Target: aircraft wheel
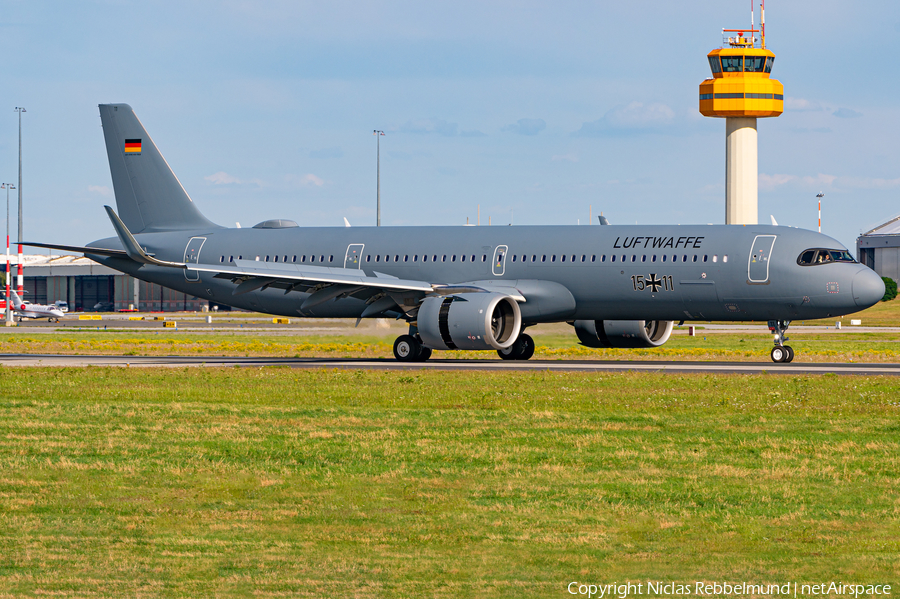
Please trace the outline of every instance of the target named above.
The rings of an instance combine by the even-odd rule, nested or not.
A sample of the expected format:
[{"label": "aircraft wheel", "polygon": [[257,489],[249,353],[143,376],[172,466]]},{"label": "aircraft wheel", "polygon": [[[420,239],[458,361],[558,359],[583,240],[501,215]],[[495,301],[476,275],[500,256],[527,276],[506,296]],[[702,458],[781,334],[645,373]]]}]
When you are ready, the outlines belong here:
[{"label": "aircraft wheel", "polygon": [[781,346],[774,346],[770,354],[772,361],[778,363],[785,362],[788,355],[785,347]]},{"label": "aircraft wheel", "polygon": [[428,360],[432,355],[432,349],[422,346],[416,361],[420,362],[424,362]]},{"label": "aircraft wheel", "polygon": [[533,356],[535,349],[535,345],[533,339],[528,335],[523,333],[519,337],[510,347],[502,350],[497,350],[498,355],[505,360],[528,360]]},{"label": "aircraft wheel", "polygon": [[393,347],[393,352],[396,359],[402,362],[412,362],[417,360],[422,350],[420,342],[410,335],[402,335],[395,340]]},{"label": "aircraft wheel", "polygon": [[794,350],[789,346],[784,346],[784,350],[788,351],[787,352],[787,356],[784,361],[785,363],[789,363],[793,361],[794,357]]}]

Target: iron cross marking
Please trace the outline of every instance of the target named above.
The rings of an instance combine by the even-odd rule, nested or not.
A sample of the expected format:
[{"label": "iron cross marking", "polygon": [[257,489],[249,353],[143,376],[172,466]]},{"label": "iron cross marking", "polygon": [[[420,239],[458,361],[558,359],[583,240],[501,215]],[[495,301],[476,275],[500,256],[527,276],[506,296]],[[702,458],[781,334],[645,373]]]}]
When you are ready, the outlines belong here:
[{"label": "iron cross marking", "polygon": [[651,273],[648,278],[645,282],[646,286],[650,288],[652,293],[657,293],[664,283],[658,278],[656,273]]}]

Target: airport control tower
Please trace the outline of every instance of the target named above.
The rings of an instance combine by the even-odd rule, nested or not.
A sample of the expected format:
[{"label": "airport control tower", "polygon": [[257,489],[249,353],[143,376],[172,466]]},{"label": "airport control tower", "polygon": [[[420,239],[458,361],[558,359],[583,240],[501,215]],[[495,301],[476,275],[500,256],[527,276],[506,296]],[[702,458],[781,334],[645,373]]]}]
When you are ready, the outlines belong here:
[{"label": "airport control tower", "polygon": [[764,2],[762,3],[760,29],[754,29],[752,4],[750,29],[737,30],[723,29],[723,46],[707,54],[713,77],[701,83],[699,89],[699,110],[706,117],[724,117],[726,121],[726,224],[758,224],[758,211],[757,118],[776,117],[783,113],[783,84],[770,77],[775,55],[766,48]]}]

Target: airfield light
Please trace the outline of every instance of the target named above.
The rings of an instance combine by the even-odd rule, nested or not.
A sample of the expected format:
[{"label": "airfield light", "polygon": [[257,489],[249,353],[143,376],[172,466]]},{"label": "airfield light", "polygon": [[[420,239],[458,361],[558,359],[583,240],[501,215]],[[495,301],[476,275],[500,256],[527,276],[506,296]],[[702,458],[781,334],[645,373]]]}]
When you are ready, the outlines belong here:
[{"label": "airfield light", "polygon": [[819,192],[816,197],[818,198],[818,232],[821,233],[821,200],[824,196],[824,192]]},{"label": "airfield light", "polygon": [[[23,112],[27,112],[25,108],[16,106],[15,110],[18,114],[19,136],[19,152],[18,175],[18,237],[19,243],[23,238],[23,213],[22,190],[22,131],[21,116]],[[20,297],[24,297],[23,280],[23,253],[22,244],[18,243],[18,250],[17,286]]]},{"label": "airfield light", "polygon": [[383,131],[379,130],[374,130],[373,133],[376,137],[377,143],[377,156],[376,195],[377,206],[376,225],[380,227],[381,221],[380,187],[380,137],[385,135]]},{"label": "airfield light", "polygon": [[5,302],[6,306],[5,313],[5,319],[8,327],[12,322],[12,314],[10,306],[10,278],[11,274],[10,267],[10,248],[9,225],[9,190],[17,187],[10,183],[1,183],[0,187],[7,190],[7,194],[6,233],[6,270],[5,283],[6,287],[5,294]]},{"label": "airfield light", "polygon": [[783,109],[783,83],[770,78],[775,55],[766,47],[764,1],[762,1],[761,29],[755,29],[753,23],[753,6],[751,2],[751,27],[747,29],[723,29],[723,45],[707,54],[713,77],[701,82],[699,89],[699,111],[705,116],[726,118],[726,224],[758,224],[758,158],[757,119],[782,115]]}]

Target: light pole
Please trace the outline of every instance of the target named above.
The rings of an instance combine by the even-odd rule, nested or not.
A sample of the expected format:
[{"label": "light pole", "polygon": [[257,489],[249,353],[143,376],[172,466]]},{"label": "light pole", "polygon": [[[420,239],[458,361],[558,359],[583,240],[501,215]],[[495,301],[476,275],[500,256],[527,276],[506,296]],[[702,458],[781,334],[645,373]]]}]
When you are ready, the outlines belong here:
[{"label": "light pole", "polygon": [[818,232],[821,233],[821,202],[823,196],[824,198],[824,194],[823,192],[819,192],[816,197],[818,198]]},{"label": "light pole", "polygon": [[23,252],[21,242],[23,239],[23,216],[22,193],[22,137],[21,114],[27,110],[21,107],[16,107],[14,111],[18,112],[19,130],[19,153],[18,176],[18,255],[17,282],[17,287],[20,297],[24,297],[23,280]]},{"label": "light pole", "polygon": [[10,279],[11,275],[10,266],[10,249],[9,226],[9,189],[17,189],[12,183],[1,183],[0,189],[5,188],[7,191],[7,200],[6,204],[7,208],[6,215],[6,271],[5,282],[6,286],[5,297],[6,302],[5,317],[7,326],[10,326],[12,322],[12,314],[10,306]]},{"label": "light pole", "polygon": [[385,135],[383,131],[379,130],[374,130],[373,133],[376,137],[377,141],[377,173],[376,177],[377,185],[376,195],[377,203],[377,215],[376,226],[380,227],[381,219],[380,192],[380,137]]}]

